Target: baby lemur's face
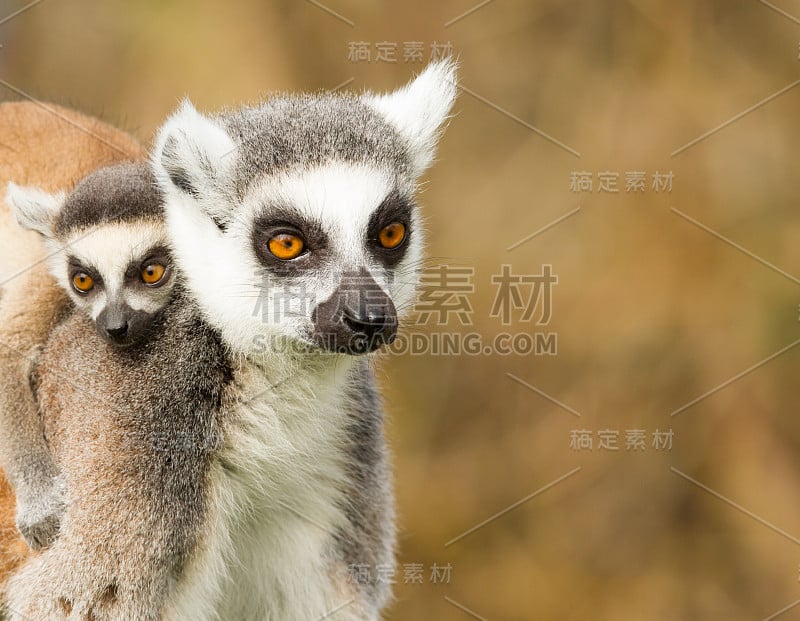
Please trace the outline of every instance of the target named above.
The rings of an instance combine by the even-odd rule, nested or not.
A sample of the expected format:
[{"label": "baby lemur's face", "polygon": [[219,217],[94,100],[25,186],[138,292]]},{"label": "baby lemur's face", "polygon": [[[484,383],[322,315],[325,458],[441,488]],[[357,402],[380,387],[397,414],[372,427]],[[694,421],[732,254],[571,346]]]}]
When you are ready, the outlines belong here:
[{"label": "baby lemur's face", "polygon": [[38,231],[46,240],[51,272],[77,306],[91,317],[102,337],[116,346],[130,346],[147,334],[152,321],[168,302],[174,282],[174,277],[161,210],[160,196],[146,166],[127,164],[97,171],[85,179],[68,195],[50,195],[38,190],[10,185],[7,196],[21,227]]},{"label": "baby lemur's face", "polygon": [[65,249],[54,266],[57,278],[70,294],[77,307],[85,310],[94,321],[100,334],[112,343],[120,345],[131,344],[144,334],[153,317],[167,304],[172,287],[172,269],[163,226],[157,222],[142,220],[121,224],[112,224],[77,230],[67,238],[57,241]]}]

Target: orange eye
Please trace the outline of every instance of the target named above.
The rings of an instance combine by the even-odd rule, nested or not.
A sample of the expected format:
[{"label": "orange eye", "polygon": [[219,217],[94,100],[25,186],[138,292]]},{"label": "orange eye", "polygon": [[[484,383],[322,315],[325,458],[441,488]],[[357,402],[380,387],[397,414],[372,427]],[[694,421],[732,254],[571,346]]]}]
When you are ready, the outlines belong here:
[{"label": "orange eye", "polygon": [[73,287],[80,293],[87,293],[93,289],[94,285],[93,278],[84,272],[79,272],[73,275],[72,280]]},{"label": "orange eye", "polygon": [[163,279],[166,271],[166,266],[159,263],[152,263],[144,266],[141,272],[141,277],[143,282],[148,285],[156,285]]},{"label": "orange eye", "polygon": [[291,260],[298,257],[303,251],[305,247],[303,239],[296,235],[289,233],[280,233],[271,238],[268,243],[269,251],[277,258],[283,260]]},{"label": "orange eye", "polygon": [[393,249],[398,247],[402,243],[406,236],[406,229],[405,225],[399,222],[394,222],[383,228],[379,233],[379,241],[382,247],[388,249]]}]

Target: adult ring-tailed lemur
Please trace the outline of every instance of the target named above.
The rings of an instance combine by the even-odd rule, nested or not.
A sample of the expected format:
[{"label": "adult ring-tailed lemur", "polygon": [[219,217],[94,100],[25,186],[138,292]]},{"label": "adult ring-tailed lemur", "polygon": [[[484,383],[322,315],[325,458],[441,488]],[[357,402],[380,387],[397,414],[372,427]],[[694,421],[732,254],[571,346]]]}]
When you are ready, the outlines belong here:
[{"label": "adult ring-tailed lemur", "polygon": [[[168,243],[177,281],[138,362],[130,349],[103,349],[132,374],[115,373],[114,422],[126,460],[116,471],[123,486],[134,486],[137,475],[149,494],[122,487],[117,510],[96,508],[125,526],[117,539],[110,533],[95,543],[81,530],[78,507],[91,502],[92,490],[69,490],[60,534],[54,545],[25,564],[12,578],[7,589],[12,618],[176,619],[304,621],[320,619],[377,620],[391,593],[386,583],[350,580],[349,566],[391,566],[394,562],[394,509],[381,409],[368,354],[391,342],[415,295],[415,270],[422,257],[423,233],[414,197],[418,179],[433,159],[435,144],[456,96],[455,66],[448,60],[434,63],[406,87],[387,95],[322,94],[280,97],[211,117],[199,114],[187,101],[160,129],[152,157],[153,172],[163,198]],[[75,365],[82,360],[102,375],[102,358],[92,346],[103,341],[85,317],[76,344],[70,330],[59,327],[56,346],[44,349],[35,382],[46,402],[67,412],[79,408],[80,394],[55,385],[64,359]],[[71,472],[96,468],[89,445],[63,466]],[[123,548],[126,563],[106,563],[96,572],[91,555],[114,555]],[[114,448],[100,435],[94,439],[111,460]],[[176,521],[164,498],[178,505],[186,519]],[[169,533],[176,532],[183,548],[171,551]],[[158,554],[144,551],[148,536],[157,543]],[[115,489],[99,476],[97,485],[108,495]],[[68,427],[54,431],[76,442]],[[188,443],[175,442],[175,436],[188,431]],[[35,616],[46,599],[48,616]],[[159,498],[157,481],[169,483]]]}]

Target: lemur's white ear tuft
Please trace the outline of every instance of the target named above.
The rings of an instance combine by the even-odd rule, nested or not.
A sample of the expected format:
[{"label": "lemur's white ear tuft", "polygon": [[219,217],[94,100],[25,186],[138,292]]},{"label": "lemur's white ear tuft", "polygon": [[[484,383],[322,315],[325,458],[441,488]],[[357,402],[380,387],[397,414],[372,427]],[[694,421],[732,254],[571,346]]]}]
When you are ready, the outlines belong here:
[{"label": "lemur's white ear tuft", "polygon": [[442,125],[448,117],[457,94],[457,65],[450,57],[429,64],[427,68],[406,86],[386,95],[367,95],[364,100],[385,117],[409,143],[412,149],[414,171],[416,175],[421,174],[432,162]]},{"label": "lemur's white ear tuft", "polygon": [[31,187],[22,187],[13,183],[9,183],[6,192],[5,199],[11,208],[15,218],[22,228],[35,231],[48,238],[53,236],[53,226],[55,219],[65,200],[66,193],[50,194],[40,189]]},{"label": "lemur's white ear tuft", "polygon": [[215,198],[227,173],[236,161],[235,153],[236,145],[228,134],[218,122],[199,113],[189,100],[185,99],[177,110],[159,130],[153,157],[153,166],[162,189],[167,193],[178,191],[202,200]]}]

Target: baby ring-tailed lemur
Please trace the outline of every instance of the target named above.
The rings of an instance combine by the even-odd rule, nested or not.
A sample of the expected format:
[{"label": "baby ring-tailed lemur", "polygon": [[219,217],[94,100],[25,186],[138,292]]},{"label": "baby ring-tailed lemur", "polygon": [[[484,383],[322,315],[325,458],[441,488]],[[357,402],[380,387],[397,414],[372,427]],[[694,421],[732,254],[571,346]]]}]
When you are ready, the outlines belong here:
[{"label": "baby ring-tailed lemur", "polygon": [[[166,245],[162,207],[159,201],[142,201],[132,190],[142,185],[142,179],[120,171],[136,170],[121,164],[121,168],[102,169],[78,184],[70,194],[49,195],[36,189],[9,184],[6,199],[21,227],[40,233],[44,237],[50,271],[57,281],[70,295],[75,306],[92,317],[101,336],[114,346],[127,347],[143,337],[156,314],[168,301],[173,280]],[[9,403],[0,408],[0,427],[4,434],[15,433],[12,453],[4,455],[5,472],[13,482],[26,481],[16,486],[18,528],[31,547],[39,549],[52,543],[57,535],[65,491],[44,438],[40,433],[20,433],[20,429],[36,430],[40,425],[19,422],[36,420],[39,415],[26,403]],[[139,165],[137,174],[150,181],[146,167]]]},{"label": "baby ring-tailed lemur", "polygon": [[[78,610],[97,619],[163,619],[304,621],[332,617],[346,621],[376,621],[390,597],[390,585],[377,577],[394,568],[394,508],[380,402],[368,354],[393,339],[401,316],[414,302],[416,270],[422,255],[422,231],[414,196],[419,177],[431,163],[437,139],[456,95],[454,64],[446,60],[433,64],[405,88],[387,95],[329,94],[281,97],[212,117],[201,116],[188,102],[160,129],[152,163],[164,196],[170,246],[180,279],[141,360],[129,360],[129,350],[98,349],[96,341],[61,326],[43,353],[36,377],[40,403],[68,418],[78,406],[80,392],[58,384],[57,373],[66,363],[98,374],[94,393],[109,394],[109,406],[88,416],[109,423],[111,436],[89,433],[96,443],[63,461],[70,498],[62,531],[53,547],[25,565],[7,586],[12,619],[67,618]],[[110,518],[113,529],[123,523],[125,554],[116,553],[113,535],[83,554]],[[61,424],[53,437],[54,451],[71,455],[80,439]],[[122,374],[105,362],[108,356],[127,366]],[[368,581],[353,576],[352,567],[367,567]],[[80,495],[81,484],[94,476],[90,494]],[[153,553],[141,541],[144,535],[157,541]],[[161,439],[165,419],[173,433]]]},{"label": "baby ring-tailed lemur", "polygon": [[57,248],[51,261],[62,266],[55,270],[64,286],[73,288],[78,306],[56,327],[43,347],[34,369],[32,383],[52,458],[63,480],[65,492],[61,529],[53,545],[27,560],[8,582],[4,592],[9,618],[28,621],[63,620],[123,621],[160,619],[202,532],[210,457],[221,444],[218,419],[219,401],[231,375],[219,337],[203,323],[186,297],[167,253],[161,195],[148,164],[127,164],[99,170],[83,181],[65,198],[13,188],[9,196],[22,223],[45,234]]}]

